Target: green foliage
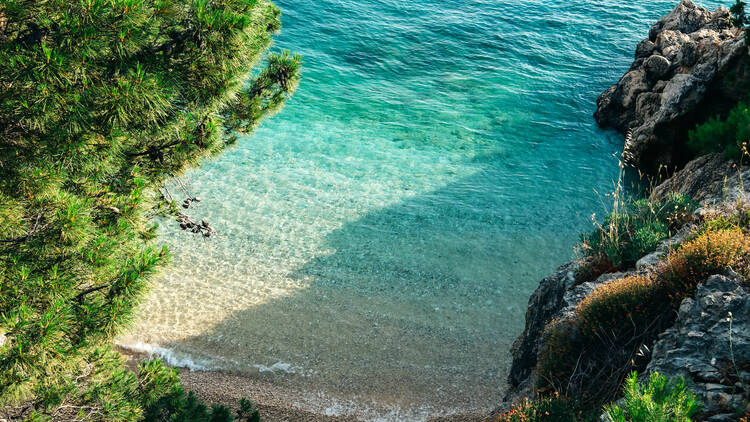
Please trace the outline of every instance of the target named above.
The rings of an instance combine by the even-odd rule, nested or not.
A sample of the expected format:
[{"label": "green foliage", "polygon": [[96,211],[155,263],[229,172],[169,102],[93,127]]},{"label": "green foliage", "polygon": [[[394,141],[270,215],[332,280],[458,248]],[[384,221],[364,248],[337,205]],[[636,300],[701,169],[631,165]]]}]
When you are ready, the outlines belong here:
[{"label": "green foliage", "polygon": [[688,147],[697,154],[702,154],[716,152],[722,152],[729,158],[739,159],[748,152],[746,143],[750,140],[750,110],[746,102],[740,102],[731,110],[726,118],[713,117],[689,132]]},{"label": "green foliage", "polygon": [[683,379],[679,378],[669,381],[663,376],[653,372],[645,385],[639,383],[637,373],[633,372],[626,380],[624,388],[624,403],[622,408],[616,404],[605,407],[605,419],[610,422],[691,422],[691,416],[697,413],[701,407],[695,395],[687,389]]},{"label": "green foliage", "polygon": [[[603,420],[610,422],[690,422],[692,416],[700,411],[701,405],[694,394],[688,390],[682,378],[669,379],[657,373],[653,373],[645,384],[638,382],[638,373],[632,372],[624,382],[622,405],[614,403],[603,407]],[[495,416],[492,422],[583,422],[599,420],[598,416],[601,412],[598,408],[591,412],[583,411],[578,403],[557,393],[532,400],[525,399],[513,406],[511,410]]]},{"label": "green foliage", "polygon": [[741,0],[736,0],[735,4],[730,7],[730,12],[732,15],[732,24],[737,27],[745,27],[749,23],[748,20],[745,9],[747,3]]},{"label": "green foliage", "polygon": [[581,250],[596,261],[605,261],[609,263],[615,268],[624,268],[634,265],[637,260],[656,249],[661,241],[669,237],[670,233],[689,220],[692,213],[696,208],[696,204],[685,195],[670,194],[664,202],[652,202],[646,199],[635,200],[629,203],[623,210],[611,213],[595,231],[582,237]]},{"label": "green foliage", "polygon": [[140,398],[144,410],[143,419],[147,421],[198,422],[220,422],[243,421],[256,422],[260,421],[258,413],[249,401],[243,398],[236,419],[229,409],[223,406],[213,406],[209,408],[198,400],[192,391],[186,394],[180,385],[176,370],[165,367],[158,361],[144,362],[139,369],[139,383],[141,387]]},{"label": "green foliage", "polygon": [[[158,189],[166,180],[218,153],[236,140],[235,132],[251,131],[264,118],[278,110],[298,85],[300,58],[287,52],[269,55],[266,65],[253,77],[252,71],[270,45],[272,33],[280,29],[279,9],[267,0],[0,0],[0,335],[0,414],[25,409],[18,418],[58,418],[62,409],[76,409],[81,420],[133,420],[142,416],[145,404],[140,402],[136,380],[126,374],[105,345],[133,318],[133,310],[148,285],[148,278],[169,258],[166,250],[154,245],[155,226],[147,217],[158,202]],[[174,399],[200,414],[200,407],[193,398],[172,394]],[[225,410],[204,410],[212,418]],[[184,408],[170,405],[170,412]]]}]

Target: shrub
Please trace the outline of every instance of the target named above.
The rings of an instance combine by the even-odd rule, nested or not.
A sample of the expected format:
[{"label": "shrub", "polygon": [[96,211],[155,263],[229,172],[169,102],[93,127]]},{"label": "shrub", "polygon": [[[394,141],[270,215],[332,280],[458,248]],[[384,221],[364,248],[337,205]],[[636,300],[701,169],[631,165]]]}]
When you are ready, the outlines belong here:
[{"label": "shrub", "polygon": [[662,202],[652,202],[646,199],[634,200],[622,211],[614,212],[607,216],[602,224],[592,233],[582,236],[581,249],[585,254],[593,259],[592,266],[602,266],[602,262],[608,262],[616,269],[632,266],[638,259],[655,250],[664,239],[668,238],[671,232],[676,230],[689,220],[697,205],[686,196],[678,194],[671,194]]},{"label": "shrub", "polygon": [[587,337],[593,337],[599,334],[604,334],[617,338],[625,336],[635,336],[647,329],[650,324],[654,322],[655,316],[663,312],[664,308],[659,286],[651,277],[638,275],[623,278],[613,282],[602,285],[579,304],[576,309],[576,314],[581,334]]},{"label": "shrub", "polygon": [[181,387],[176,369],[165,367],[159,360],[142,363],[139,368],[140,399],[144,410],[143,419],[144,421],[200,422],[230,422],[235,421],[260,422],[259,413],[247,399],[240,400],[240,408],[235,417],[226,406],[214,406],[208,407],[199,401],[192,391],[187,393]]},{"label": "shrub", "polygon": [[730,228],[717,230],[708,230],[696,238],[685,243],[675,250],[670,251],[662,267],[659,271],[659,280],[664,290],[671,300],[673,306],[677,306],[684,298],[692,295],[696,287],[705,277],[720,272],[740,262],[747,253],[748,243],[745,236],[739,228]]},{"label": "shrub", "polygon": [[637,379],[637,373],[633,372],[625,381],[623,408],[615,404],[606,407],[604,417],[608,422],[649,422],[653,421],[666,422],[687,422],[691,421],[690,417],[700,410],[700,405],[694,394],[687,389],[683,379],[679,378],[669,381],[663,376],[653,372],[645,385],[639,383]]},{"label": "shrub", "polygon": [[739,102],[729,113],[725,120],[717,116],[713,117],[689,132],[688,147],[694,152],[700,154],[715,152],[723,152],[727,157],[738,159],[746,152],[745,142],[750,141],[750,109],[746,102]]},{"label": "shrub", "polygon": [[748,22],[748,20],[745,9],[747,3],[741,0],[736,0],[735,5],[731,6],[730,11],[732,15],[732,24],[737,27],[744,27]]},{"label": "shrub", "polygon": [[539,398],[533,401],[526,399],[517,404],[509,411],[497,416],[492,420],[495,422],[579,422],[592,421],[595,419],[583,415],[576,404],[570,399],[555,394],[549,397]]},{"label": "shrub", "polygon": [[575,371],[580,360],[585,352],[585,344],[582,337],[578,333],[578,326],[577,321],[570,319],[554,320],[546,326],[543,335],[543,349],[539,351],[537,366],[539,378],[536,383],[537,391],[546,392],[550,390],[565,391],[564,384]]}]

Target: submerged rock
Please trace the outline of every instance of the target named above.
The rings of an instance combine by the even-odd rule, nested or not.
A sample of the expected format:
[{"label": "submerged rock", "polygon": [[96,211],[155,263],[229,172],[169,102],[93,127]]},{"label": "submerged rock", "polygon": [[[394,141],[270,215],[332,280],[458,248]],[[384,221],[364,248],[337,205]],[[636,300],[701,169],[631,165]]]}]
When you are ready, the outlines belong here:
[{"label": "submerged rock", "polygon": [[675,9],[656,23],[649,32],[649,37],[637,45],[634,63],[618,83],[607,89],[597,100],[596,120],[602,126],[614,128],[624,133],[632,131],[631,140],[625,146],[623,156],[629,163],[655,173],[660,165],[674,166],[684,164],[691,156],[685,145],[688,132],[696,121],[702,121],[714,114],[724,112],[742,98],[744,91],[735,87],[750,82],[750,64],[747,59],[745,41],[742,30],[731,26],[731,14],[725,7],[712,11],[696,6],[691,0],[683,0]]}]

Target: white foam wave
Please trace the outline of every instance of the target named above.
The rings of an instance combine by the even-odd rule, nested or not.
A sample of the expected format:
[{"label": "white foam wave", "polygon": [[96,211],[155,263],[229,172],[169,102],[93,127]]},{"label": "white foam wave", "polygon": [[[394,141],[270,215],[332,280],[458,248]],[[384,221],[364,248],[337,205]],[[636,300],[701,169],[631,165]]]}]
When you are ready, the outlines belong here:
[{"label": "white foam wave", "polygon": [[290,363],[281,362],[277,362],[270,366],[259,364],[252,365],[261,373],[268,372],[275,373],[278,371],[283,372],[289,374],[296,374],[304,376],[308,376],[311,375],[311,371],[305,371],[302,367],[294,365]]},{"label": "white foam wave", "polygon": [[116,344],[120,347],[131,352],[148,355],[150,357],[158,357],[168,365],[174,367],[186,368],[192,371],[206,371],[219,369],[208,360],[196,359],[183,353],[176,352],[170,349],[162,347],[157,344],[144,343],[139,341],[133,344]]}]

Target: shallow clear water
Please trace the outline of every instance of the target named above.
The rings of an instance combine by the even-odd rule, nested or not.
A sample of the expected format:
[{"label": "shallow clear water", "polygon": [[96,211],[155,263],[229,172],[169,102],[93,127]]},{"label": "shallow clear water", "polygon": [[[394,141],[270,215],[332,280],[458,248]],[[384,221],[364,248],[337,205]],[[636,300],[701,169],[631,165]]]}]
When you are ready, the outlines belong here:
[{"label": "shallow clear water", "polygon": [[621,149],[621,136],[597,129],[592,117],[597,96],[629,67],[635,46],[653,22],[677,3],[663,0],[610,1],[468,0],[280,0],[285,26],[275,45],[304,54],[304,77],[297,93],[286,108],[233,150],[187,175],[192,189],[203,200],[191,215],[211,221],[219,235],[207,241],[180,231],[172,221],[163,224],[163,239],[174,253],[172,267],[159,276],[132,331],[119,340],[121,344],[154,350],[178,364],[236,371],[279,384],[326,405],[332,413],[354,411],[388,419],[419,419],[436,412],[488,409],[502,397],[511,341],[521,331],[527,299],[541,278],[569,259],[579,233],[590,228],[590,214],[601,211],[603,199],[617,173],[616,153]]}]

